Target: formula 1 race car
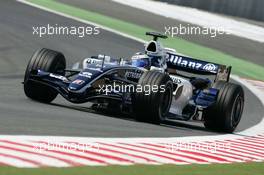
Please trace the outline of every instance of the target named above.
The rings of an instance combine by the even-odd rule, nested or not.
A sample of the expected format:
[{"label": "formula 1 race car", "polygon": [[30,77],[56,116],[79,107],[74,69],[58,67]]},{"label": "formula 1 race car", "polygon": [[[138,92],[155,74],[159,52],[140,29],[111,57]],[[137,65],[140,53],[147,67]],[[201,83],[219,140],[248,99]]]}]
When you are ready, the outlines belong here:
[{"label": "formula 1 race car", "polygon": [[133,55],[131,59],[118,59],[103,55],[94,56],[84,59],[82,63],[82,67],[77,63],[70,69],[66,69],[66,62],[63,54],[59,52],[47,49],[41,49],[35,52],[30,60],[26,69],[24,80],[24,91],[27,97],[40,102],[49,103],[59,94],[67,100],[73,103],[80,103],[91,102],[96,106],[103,106],[120,110],[132,114],[136,120],[158,124],[168,120],[182,120],[186,121],[193,120],[204,122],[204,126],[211,130],[230,133],[234,131],[239,123],[242,115],[244,103],[244,92],[241,86],[229,82],[231,67],[214,63],[199,60],[178,54],[174,49],[164,48],[157,38],[168,38],[164,34],[152,32],[145,33],[154,39],[146,43],[144,52]]}]

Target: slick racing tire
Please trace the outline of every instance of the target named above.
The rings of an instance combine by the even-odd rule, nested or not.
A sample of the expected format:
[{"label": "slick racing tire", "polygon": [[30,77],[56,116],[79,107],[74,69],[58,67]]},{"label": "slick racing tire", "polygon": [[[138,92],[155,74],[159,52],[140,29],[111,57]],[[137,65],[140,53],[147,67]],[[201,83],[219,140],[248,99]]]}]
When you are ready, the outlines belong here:
[{"label": "slick racing tire", "polygon": [[173,83],[169,75],[156,71],[148,71],[143,74],[139,80],[138,85],[139,86],[143,89],[147,87],[148,87],[148,92],[144,91],[135,93],[133,98],[132,99],[133,110],[135,114],[135,119],[139,121],[153,123],[158,124],[163,121],[164,121],[169,112],[170,106],[171,106],[173,91]]},{"label": "slick racing tire", "polygon": [[24,89],[25,95],[31,99],[41,102],[45,103],[49,103],[55,99],[58,94],[55,90],[48,86],[32,81],[29,80],[30,75],[32,71],[35,71],[40,70],[57,74],[61,75],[65,75],[65,71],[66,63],[64,55],[62,53],[47,49],[43,48],[43,49],[38,50],[34,53],[29,62],[26,69],[24,79]]},{"label": "slick racing tire", "polygon": [[204,126],[208,129],[221,132],[231,133],[235,130],[241,119],[242,113],[243,113],[244,101],[244,93],[243,88],[239,85],[234,84],[220,81],[221,82],[216,82],[213,87],[219,90],[217,98],[215,104],[207,109],[204,114]]}]

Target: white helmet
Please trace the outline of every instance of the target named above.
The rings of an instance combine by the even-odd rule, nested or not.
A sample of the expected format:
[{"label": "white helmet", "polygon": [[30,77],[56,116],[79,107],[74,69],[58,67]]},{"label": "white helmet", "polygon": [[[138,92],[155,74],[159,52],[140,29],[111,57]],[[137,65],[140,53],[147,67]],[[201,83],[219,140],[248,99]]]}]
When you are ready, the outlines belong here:
[{"label": "white helmet", "polygon": [[151,59],[151,65],[155,67],[166,69],[167,68],[166,59],[166,55],[163,47],[161,43],[153,40],[145,44],[145,54],[149,56]]}]

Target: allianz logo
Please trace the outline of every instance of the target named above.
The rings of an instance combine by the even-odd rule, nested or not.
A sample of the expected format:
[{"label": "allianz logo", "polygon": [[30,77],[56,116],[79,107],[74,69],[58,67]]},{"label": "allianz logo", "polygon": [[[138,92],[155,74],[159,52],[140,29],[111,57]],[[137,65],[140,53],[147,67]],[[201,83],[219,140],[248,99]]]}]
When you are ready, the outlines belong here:
[{"label": "allianz logo", "polygon": [[194,69],[202,69],[208,71],[215,71],[217,68],[217,66],[211,63],[209,63],[203,66],[203,64],[201,63],[196,62],[192,61],[189,61],[185,59],[180,56],[172,55],[170,55],[169,60],[172,63],[176,65],[179,65],[184,67],[188,67]]},{"label": "allianz logo", "polygon": [[170,62],[174,64],[186,67],[189,67],[194,69],[198,69],[202,67],[202,64],[200,63],[190,61],[186,60],[179,56],[173,55],[171,55],[169,59]]}]

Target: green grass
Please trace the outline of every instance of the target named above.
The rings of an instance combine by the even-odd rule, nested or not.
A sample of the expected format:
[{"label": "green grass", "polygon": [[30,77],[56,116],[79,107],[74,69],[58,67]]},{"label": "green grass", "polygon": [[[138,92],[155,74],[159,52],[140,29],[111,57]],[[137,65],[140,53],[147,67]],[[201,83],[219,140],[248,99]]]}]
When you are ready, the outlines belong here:
[{"label": "green grass", "polygon": [[146,174],[155,175],[215,175],[264,175],[264,163],[244,163],[242,164],[224,164],[202,165],[183,165],[179,166],[173,165],[160,165],[154,166],[144,165],[122,166],[116,166],[94,167],[86,167],[64,168],[42,168],[34,169],[2,167],[0,169],[0,175],[12,174],[13,175],[71,175],[117,175],[148,175]]},{"label": "green grass", "polygon": [[[251,78],[256,79],[264,80],[264,67],[239,58],[234,57],[219,51],[212,49],[178,38],[170,38],[163,42],[165,46],[175,48],[179,52],[187,55],[205,60],[222,64],[233,65],[233,73],[238,75]],[[153,31],[153,29],[148,28],[144,27],[117,19],[106,16],[68,5],[51,0],[28,0],[28,1],[42,6],[63,13],[86,20],[105,26],[141,39],[147,40],[150,38],[144,35],[146,31]]]}]

